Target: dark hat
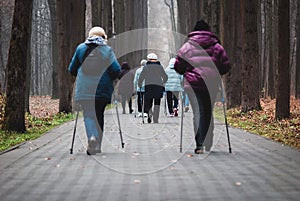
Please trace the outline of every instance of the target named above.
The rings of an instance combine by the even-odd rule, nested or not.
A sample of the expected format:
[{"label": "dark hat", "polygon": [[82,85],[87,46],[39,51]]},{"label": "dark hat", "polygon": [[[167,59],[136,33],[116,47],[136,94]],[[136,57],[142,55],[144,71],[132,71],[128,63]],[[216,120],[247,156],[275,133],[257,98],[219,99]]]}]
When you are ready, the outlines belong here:
[{"label": "dark hat", "polygon": [[130,69],[130,67],[128,63],[129,62],[123,62],[121,65],[121,69]]},{"label": "dark hat", "polygon": [[209,31],[210,29],[208,24],[202,19],[198,21],[197,22],[194,28],[194,31]]}]

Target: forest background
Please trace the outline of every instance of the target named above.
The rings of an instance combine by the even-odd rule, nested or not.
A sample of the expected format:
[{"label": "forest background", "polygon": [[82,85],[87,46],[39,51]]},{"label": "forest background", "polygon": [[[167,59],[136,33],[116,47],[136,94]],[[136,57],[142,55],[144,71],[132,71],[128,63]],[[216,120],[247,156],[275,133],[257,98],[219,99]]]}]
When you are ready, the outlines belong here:
[{"label": "forest background", "polygon": [[[1,0],[0,5],[0,25],[1,29],[0,40],[0,121],[2,129],[1,133],[6,136],[12,134],[8,131],[26,132],[30,126],[28,113],[37,118],[45,118],[49,120],[53,115],[72,112],[72,84],[75,80],[65,71],[76,46],[85,39],[87,30],[94,25],[100,25],[106,29],[109,39],[120,33],[132,30],[146,28],[164,28],[186,35],[191,31],[196,21],[201,18],[206,19],[211,26],[212,31],[218,35],[230,58],[232,70],[223,80],[225,85],[229,122],[233,125],[299,148],[300,144],[300,111],[299,107],[300,87],[300,4],[292,0],[261,0],[247,1],[234,0],[230,1],[220,0],[192,0],[186,1],[176,0],[71,0]],[[145,58],[148,50],[140,50],[118,58],[120,62],[127,61],[131,64],[132,68],[138,66],[140,58]],[[165,40],[175,40],[168,36],[162,37],[150,32],[143,40],[164,44],[173,43]],[[169,46],[162,45],[163,51],[158,54],[165,66],[169,57],[168,50]],[[172,44],[178,49],[181,44]]]}]

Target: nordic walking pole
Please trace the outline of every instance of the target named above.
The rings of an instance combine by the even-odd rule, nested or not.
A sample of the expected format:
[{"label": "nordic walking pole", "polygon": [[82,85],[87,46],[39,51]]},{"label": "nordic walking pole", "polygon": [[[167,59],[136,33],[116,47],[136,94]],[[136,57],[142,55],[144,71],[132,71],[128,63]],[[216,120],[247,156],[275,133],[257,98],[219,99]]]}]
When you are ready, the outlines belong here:
[{"label": "nordic walking pole", "polygon": [[183,135],[183,123],[184,109],[184,100],[182,91],[181,94],[181,122],[180,137],[180,153],[182,153],[182,149]]},{"label": "nordic walking pole", "polygon": [[118,110],[117,99],[116,101],[115,93],[114,96],[114,100],[116,108],[116,111],[118,123],[119,131],[121,143],[122,148],[124,148],[124,144],[123,139],[121,128],[119,115]]},{"label": "nordic walking pole", "polygon": [[223,109],[225,122],[227,135],[229,149],[229,153],[232,153],[230,139],[228,125],[225,106],[225,101],[224,92],[223,83],[221,83],[221,91],[222,99]]},{"label": "nordic walking pole", "polygon": [[137,115],[137,111],[138,107],[137,109],[138,105],[138,96],[137,91],[135,96],[136,100],[134,101],[135,103],[135,112],[134,116],[136,119]]},{"label": "nordic walking pole", "polygon": [[70,154],[73,154],[73,149],[75,137],[77,124],[79,112],[79,109],[76,114],[76,116],[74,128],[72,140],[70,151]]},{"label": "nordic walking pole", "polygon": [[144,93],[141,92],[141,96],[139,97],[141,97],[142,105],[142,122],[144,125]]}]

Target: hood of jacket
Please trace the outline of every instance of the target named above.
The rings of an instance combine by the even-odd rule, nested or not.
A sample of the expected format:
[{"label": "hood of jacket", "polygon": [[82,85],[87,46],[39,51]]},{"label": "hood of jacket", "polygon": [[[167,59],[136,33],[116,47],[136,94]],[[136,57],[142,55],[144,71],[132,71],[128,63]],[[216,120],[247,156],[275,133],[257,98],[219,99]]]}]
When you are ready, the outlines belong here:
[{"label": "hood of jacket", "polygon": [[203,48],[205,49],[216,44],[216,43],[220,43],[219,39],[217,37],[214,33],[207,31],[194,31],[190,33],[189,32],[188,39],[190,40],[197,43],[199,45]]},{"label": "hood of jacket", "polygon": [[101,38],[103,37],[97,36],[91,36],[89,37],[88,37],[84,43],[87,44],[92,44],[103,45],[107,45],[105,39]]}]

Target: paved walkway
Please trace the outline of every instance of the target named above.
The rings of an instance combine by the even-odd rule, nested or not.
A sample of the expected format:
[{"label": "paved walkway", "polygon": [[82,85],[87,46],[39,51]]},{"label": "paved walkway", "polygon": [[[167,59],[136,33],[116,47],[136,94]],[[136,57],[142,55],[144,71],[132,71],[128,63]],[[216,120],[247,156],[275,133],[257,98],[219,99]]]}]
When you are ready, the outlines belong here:
[{"label": "paved walkway", "polygon": [[193,150],[195,146],[193,137],[192,116],[191,112],[185,113],[184,119],[183,152],[179,153],[180,125],[180,117],[172,118],[165,116],[162,108],[159,124],[142,124],[142,118],[135,118],[133,114],[120,114],[121,125],[125,144],[125,148],[121,149],[115,109],[105,111],[105,136],[102,149],[103,153],[92,156],[86,156],[86,141],[83,120],[79,119],[73,155],[69,154],[74,122],[70,122],[52,130],[36,140],[24,144],[15,149],[0,156],[0,201],[33,201],[37,200],[50,201],[98,200],[105,201],[167,201],[209,200],[214,201],[277,200],[299,200],[300,194],[300,151],[243,131],[235,128],[229,128],[231,138],[233,154],[229,154],[225,127],[222,122],[215,122],[215,133],[213,151],[202,155],[194,155]]}]

